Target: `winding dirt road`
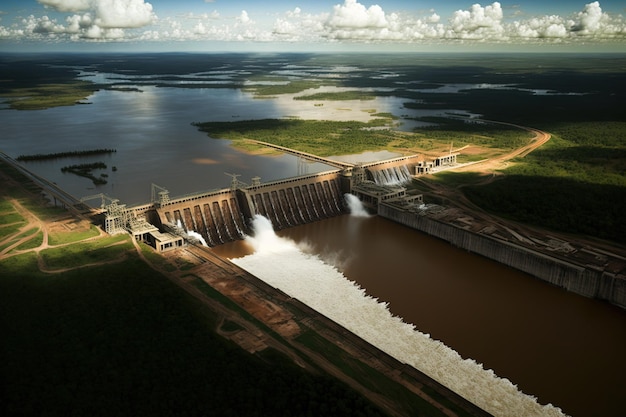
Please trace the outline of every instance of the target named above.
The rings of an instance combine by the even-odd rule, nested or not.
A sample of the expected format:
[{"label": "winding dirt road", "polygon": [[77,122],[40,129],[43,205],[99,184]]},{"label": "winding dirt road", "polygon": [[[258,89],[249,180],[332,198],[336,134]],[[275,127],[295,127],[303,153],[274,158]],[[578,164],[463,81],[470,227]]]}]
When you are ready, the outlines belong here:
[{"label": "winding dirt road", "polygon": [[519,157],[524,157],[550,140],[551,134],[537,129],[518,125],[504,122],[488,121],[487,122],[518,128],[534,134],[534,136],[527,145],[516,149],[499,156],[474,163],[455,168],[448,169],[455,172],[487,172],[492,173],[496,170],[506,168],[510,160]]}]

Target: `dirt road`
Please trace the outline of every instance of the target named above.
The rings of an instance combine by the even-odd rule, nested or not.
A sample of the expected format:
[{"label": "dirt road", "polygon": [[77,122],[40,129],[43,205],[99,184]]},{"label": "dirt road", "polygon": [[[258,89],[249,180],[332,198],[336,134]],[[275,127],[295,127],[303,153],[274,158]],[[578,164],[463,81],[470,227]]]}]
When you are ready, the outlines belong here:
[{"label": "dirt road", "polygon": [[550,140],[551,134],[537,129],[508,123],[491,121],[486,122],[515,127],[533,133],[534,136],[528,144],[499,156],[474,163],[465,165],[457,168],[448,169],[455,172],[477,172],[492,173],[496,170],[506,168],[510,160],[519,157],[524,157]]}]

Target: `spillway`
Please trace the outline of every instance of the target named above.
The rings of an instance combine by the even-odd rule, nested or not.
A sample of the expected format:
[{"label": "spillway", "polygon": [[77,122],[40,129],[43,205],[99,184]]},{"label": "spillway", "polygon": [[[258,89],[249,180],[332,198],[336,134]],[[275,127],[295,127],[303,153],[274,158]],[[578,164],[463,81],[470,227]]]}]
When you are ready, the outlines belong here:
[{"label": "spillway", "polygon": [[330,171],[248,186],[195,194],[156,202],[145,210],[150,222],[159,226],[177,226],[185,231],[198,233],[210,247],[245,238],[250,230],[250,219],[259,214],[269,219],[277,230],[312,222],[342,214],[348,211],[343,196],[347,180],[341,170]]}]

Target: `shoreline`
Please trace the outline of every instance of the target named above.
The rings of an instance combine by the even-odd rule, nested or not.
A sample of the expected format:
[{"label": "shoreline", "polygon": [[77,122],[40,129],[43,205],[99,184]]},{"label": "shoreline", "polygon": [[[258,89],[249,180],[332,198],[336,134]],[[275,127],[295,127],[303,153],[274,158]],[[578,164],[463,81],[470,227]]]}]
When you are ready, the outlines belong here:
[{"label": "shoreline", "polygon": [[527,227],[516,227],[511,224],[504,224],[491,217],[480,218],[470,211],[457,208],[446,208],[439,206],[432,206],[423,210],[403,207],[389,203],[384,203],[379,206],[378,215],[395,222],[443,240],[455,246],[526,273],[541,280],[576,294],[605,301],[626,311],[626,251],[616,247],[608,249],[552,233],[537,231]]}]

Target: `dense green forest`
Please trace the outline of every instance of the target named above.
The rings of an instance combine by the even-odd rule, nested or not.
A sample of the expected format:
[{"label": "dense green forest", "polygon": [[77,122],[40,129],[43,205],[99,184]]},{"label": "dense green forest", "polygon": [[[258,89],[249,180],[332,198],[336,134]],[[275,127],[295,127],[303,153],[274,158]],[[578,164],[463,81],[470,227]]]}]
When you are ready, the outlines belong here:
[{"label": "dense green forest", "polygon": [[[3,260],[0,265],[1,356],[0,372],[3,380],[1,410],[3,416],[112,416],[165,415],[276,416],[310,415],[379,416],[383,415],[364,399],[333,378],[306,373],[276,352],[259,355],[250,355],[214,332],[215,318],[181,290],[136,257],[124,262],[48,275],[39,272],[34,254],[25,254]],[[56,260],[62,265],[72,265],[70,261]]]},{"label": "dense green forest", "polygon": [[561,231],[589,235],[626,244],[626,225],[623,212],[626,202],[626,122],[591,122],[554,125],[551,130],[555,135],[547,144],[518,161],[514,166],[504,171],[506,175],[488,185],[463,187],[465,194],[477,204],[509,218]]}]

